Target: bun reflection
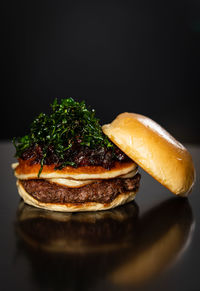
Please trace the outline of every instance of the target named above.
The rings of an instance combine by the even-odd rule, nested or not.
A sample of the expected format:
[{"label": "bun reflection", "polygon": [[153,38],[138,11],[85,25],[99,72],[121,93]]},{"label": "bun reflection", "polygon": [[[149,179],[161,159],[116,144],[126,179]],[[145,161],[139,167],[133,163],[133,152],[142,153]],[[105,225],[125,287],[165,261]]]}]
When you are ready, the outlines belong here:
[{"label": "bun reflection", "polygon": [[171,264],[176,262],[176,259],[178,259],[189,244],[194,227],[192,213],[190,206],[187,199],[173,198],[156,207],[143,216],[138,222],[137,241],[135,250],[131,253],[129,258],[126,262],[113,272],[110,278],[113,283],[129,285],[140,285],[147,282],[157,276]]},{"label": "bun reflection", "polygon": [[39,284],[46,287],[53,286],[60,289],[66,289],[66,285],[69,289],[88,289],[99,284],[102,279],[106,279],[109,283],[123,287],[128,286],[138,286],[156,277],[179,257],[189,240],[193,223],[192,212],[187,199],[174,198],[162,203],[149,211],[139,219],[138,216],[138,207],[134,202],[109,211],[88,213],[60,213],[41,210],[24,204],[20,203],[17,215],[16,227],[18,240],[18,247],[27,258],[31,265],[33,276],[33,280]]}]

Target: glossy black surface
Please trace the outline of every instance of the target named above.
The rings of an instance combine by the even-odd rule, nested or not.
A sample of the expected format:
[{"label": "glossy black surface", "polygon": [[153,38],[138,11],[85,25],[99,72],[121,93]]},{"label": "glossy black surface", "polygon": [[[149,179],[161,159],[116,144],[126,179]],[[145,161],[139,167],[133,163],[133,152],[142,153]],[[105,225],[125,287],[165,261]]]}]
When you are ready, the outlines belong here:
[{"label": "glossy black surface", "polygon": [[10,164],[15,161],[13,157],[14,150],[10,143],[0,143],[1,165],[0,173],[1,181],[1,210],[0,214],[1,232],[1,290],[177,290],[187,291],[194,290],[200,290],[200,282],[199,278],[200,270],[200,185],[199,181],[200,165],[200,147],[194,146],[188,146],[194,160],[197,174],[196,184],[191,195],[186,199],[177,198],[147,174],[140,170],[142,176],[140,189],[135,202],[109,211],[93,213],[79,213],[75,214],[50,212],[38,209],[25,205],[19,198],[15,184],[16,179],[13,175]]}]

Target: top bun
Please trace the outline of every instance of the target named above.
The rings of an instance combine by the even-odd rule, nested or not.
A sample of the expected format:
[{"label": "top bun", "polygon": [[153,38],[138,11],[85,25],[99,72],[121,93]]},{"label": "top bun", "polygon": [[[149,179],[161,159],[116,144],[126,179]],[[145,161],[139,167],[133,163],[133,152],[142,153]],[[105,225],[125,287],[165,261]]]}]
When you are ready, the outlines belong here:
[{"label": "top bun", "polygon": [[133,113],[121,113],[112,123],[102,126],[103,131],[121,150],[158,181],[176,195],[185,196],[190,192],[194,182],[195,172],[191,156],[184,146],[171,136],[168,132],[155,122],[149,118],[145,116]]}]

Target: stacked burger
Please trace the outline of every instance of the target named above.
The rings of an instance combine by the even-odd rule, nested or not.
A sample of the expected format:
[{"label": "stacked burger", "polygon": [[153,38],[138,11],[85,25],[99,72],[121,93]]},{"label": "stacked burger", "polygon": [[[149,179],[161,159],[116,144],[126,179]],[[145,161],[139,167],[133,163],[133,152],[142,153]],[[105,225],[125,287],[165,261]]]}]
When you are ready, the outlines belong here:
[{"label": "stacked burger", "polygon": [[133,200],[139,187],[140,175],[137,171],[139,165],[175,194],[184,196],[191,191],[194,180],[194,169],[191,157],[188,151],[167,132],[152,120],[139,114],[127,113],[120,114],[112,123],[101,127],[94,110],[87,109],[84,102],[76,102],[72,98],[62,99],[59,104],[56,98],[52,106],[52,113],[48,115],[42,113],[33,121],[29,133],[23,137],[14,140],[18,162],[13,165],[19,193],[26,203],[38,207],[58,211],[90,211],[110,209]]}]

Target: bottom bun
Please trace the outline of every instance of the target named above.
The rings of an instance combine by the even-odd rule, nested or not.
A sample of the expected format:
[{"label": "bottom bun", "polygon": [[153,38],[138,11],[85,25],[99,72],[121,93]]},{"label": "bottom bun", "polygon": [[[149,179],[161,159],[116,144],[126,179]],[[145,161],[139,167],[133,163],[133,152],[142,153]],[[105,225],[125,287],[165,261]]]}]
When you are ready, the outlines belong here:
[{"label": "bottom bun", "polygon": [[48,203],[41,202],[34,198],[26,191],[18,179],[17,182],[17,186],[20,197],[21,196],[25,203],[40,208],[53,211],[68,212],[72,212],[91,211],[95,211],[111,209],[129,202],[134,200],[136,195],[136,191],[130,191],[122,193],[121,193],[112,201],[108,203],[91,202],[79,203]]}]

